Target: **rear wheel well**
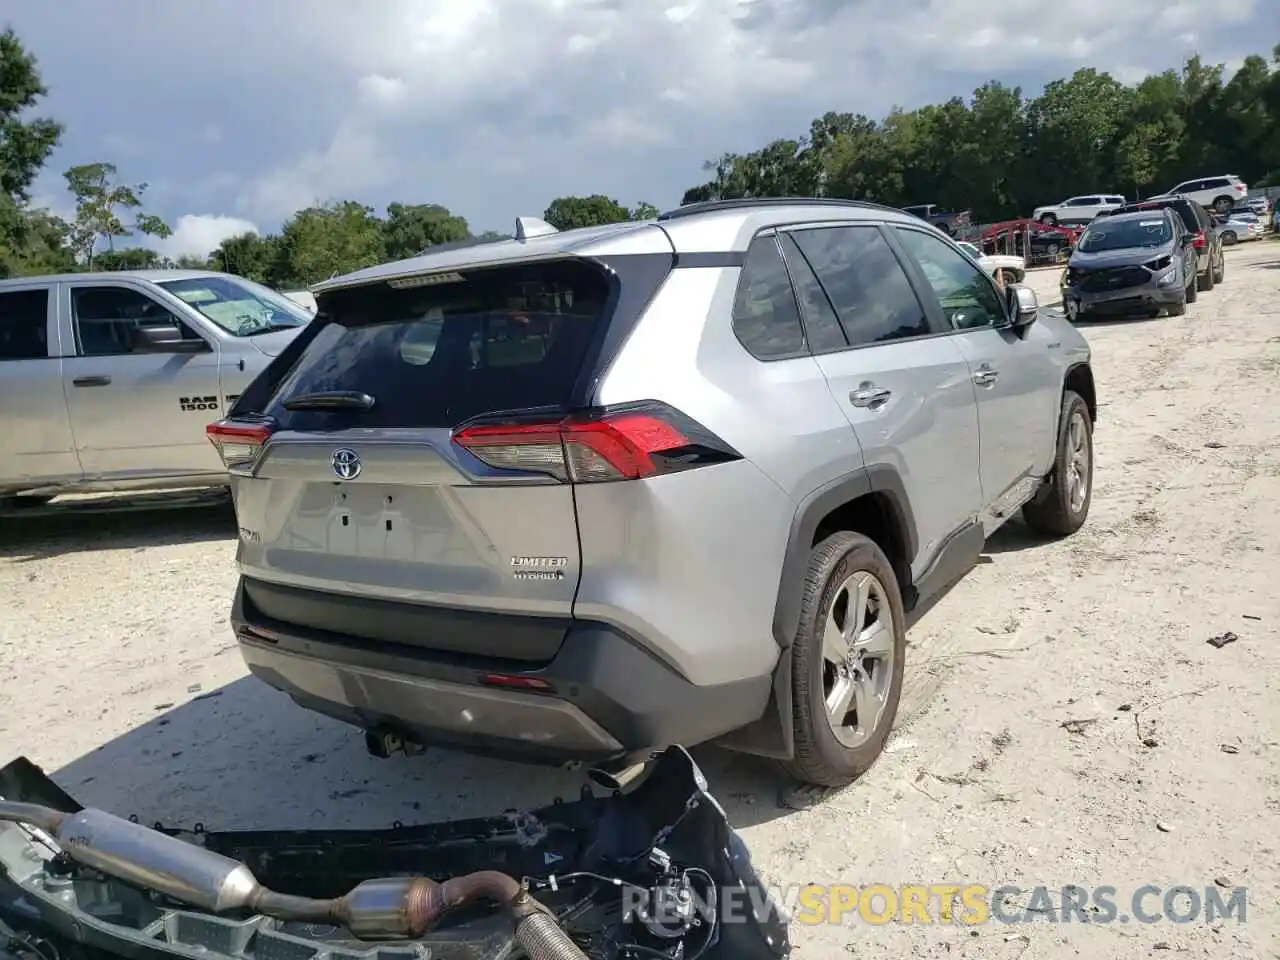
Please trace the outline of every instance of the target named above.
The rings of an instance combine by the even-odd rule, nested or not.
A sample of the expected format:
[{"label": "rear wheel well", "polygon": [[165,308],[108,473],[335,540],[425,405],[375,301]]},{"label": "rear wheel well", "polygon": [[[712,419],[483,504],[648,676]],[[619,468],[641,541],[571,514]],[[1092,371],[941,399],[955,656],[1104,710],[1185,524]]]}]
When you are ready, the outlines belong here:
[{"label": "rear wheel well", "polygon": [[1097,423],[1097,408],[1096,393],[1093,375],[1089,365],[1081,363],[1068,370],[1064,383],[1064,390],[1070,390],[1081,396],[1087,407],[1091,422]]},{"label": "rear wheel well", "polygon": [[894,570],[904,602],[909,606],[911,591],[910,559],[907,554],[907,547],[902,525],[904,521],[889,495],[878,492],[872,492],[841,504],[823,516],[816,527],[810,548],[814,547],[833,533],[844,531],[862,534],[877,544],[888,558]]}]

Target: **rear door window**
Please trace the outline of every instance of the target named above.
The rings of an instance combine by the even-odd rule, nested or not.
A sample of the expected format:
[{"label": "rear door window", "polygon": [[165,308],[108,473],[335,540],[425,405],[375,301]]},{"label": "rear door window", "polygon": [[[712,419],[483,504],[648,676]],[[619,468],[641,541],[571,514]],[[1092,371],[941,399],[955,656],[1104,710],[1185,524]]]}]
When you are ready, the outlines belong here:
[{"label": "rear door window", "polygon": [[44,359],[49,358],[48,341],[48,289],[43,289],[0,292],[0,361],[15,360]]},{"label": "rear door window", "polygon": [[933,328],[899,261],[877,226],[852,226],[797,230],[792,234],[798,249],[821,283],[852,346],[861,346],[927,335],[940,332]]},{"label": "rear door window", "polygon": [[1103,202],[1101,197],[1097,196],[1087,196],[1079,199],[1079,205],[1084,206],[1097,206]]},{"label": "rear door window", "polygon": [[[612,287],[600,268],[577,260],[474,271],[431,284],[394,289],[388,284],[322,293],[319,308],[324,325],[277,387],[266,410],[285,430],[338,429],[349,427],[452,427],[479,414],[539,407],[561,407],[567,404],[598,326],[603,323]],[[287,410],[285,403],[303,396],[338,392],[363,393],[375,400],[370,409]]]}]

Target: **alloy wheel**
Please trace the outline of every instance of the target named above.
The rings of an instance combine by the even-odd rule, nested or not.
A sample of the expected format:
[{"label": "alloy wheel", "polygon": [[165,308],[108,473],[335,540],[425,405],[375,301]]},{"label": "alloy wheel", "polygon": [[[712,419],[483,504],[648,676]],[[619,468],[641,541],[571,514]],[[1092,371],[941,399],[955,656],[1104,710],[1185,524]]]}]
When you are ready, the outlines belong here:
[{"label": "alloy wheel", "polygon": [[883,717],[892,684],[895,650],[895,633],[892,610],[885,587],[875,575],[865,571],[858,571],[846,579],[834,593],[824,624],[823,641],[823,690],[828,720],[837,739],[846,748],[856,748],[874,735]]}]

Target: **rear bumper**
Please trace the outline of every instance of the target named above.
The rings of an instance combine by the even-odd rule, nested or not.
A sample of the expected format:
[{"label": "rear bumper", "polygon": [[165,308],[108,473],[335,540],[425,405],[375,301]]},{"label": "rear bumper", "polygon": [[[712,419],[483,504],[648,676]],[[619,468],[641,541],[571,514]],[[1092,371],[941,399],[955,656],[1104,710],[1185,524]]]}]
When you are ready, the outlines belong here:
[{"label": "rear bumper", "polygon": [[[365,729],[387,730],[424,745],[442,745],[509,759],[551,764],[629,759],[672,744],[692,745],[714,739],[761,718],[769,699],[772,675],[713,686],[696,686],[620,632],[604,624],[575,621],[553,659],[541,664],[445,653],[402,644],[379,642],[294,626],[265,618],[248,599],[242,581],[237,588],[231,619],[249,672],[306,708]],[[539,678],[552,686],[549,692],[530,692],[486,685],[481,678],[490,673]],[[525,617],[511,617],[513,629],[526,628]]]}]

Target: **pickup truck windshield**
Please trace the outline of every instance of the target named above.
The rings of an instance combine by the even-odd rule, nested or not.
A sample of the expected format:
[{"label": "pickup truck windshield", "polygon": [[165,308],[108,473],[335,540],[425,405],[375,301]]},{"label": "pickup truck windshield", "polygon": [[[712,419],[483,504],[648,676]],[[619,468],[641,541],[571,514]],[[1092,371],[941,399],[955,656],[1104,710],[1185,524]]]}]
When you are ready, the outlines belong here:
[{"label": "pickup truck windshield", "polygon": [[1157,215],[1147,218],[1105,219],[1090,226],[1078,244],[1077,249],[1083,252],[1091,253],[1143,247],[1159,247],[1169,242],[1173,238],[1168,219]]},{"label": "pickup truck windshield", "polygon": [[159,282],[159,286],[186,303],[232,335],[245,336],[305,326],[312,318],[302,307],[264,287],[245,279],[216,276],[209,276]]}]

